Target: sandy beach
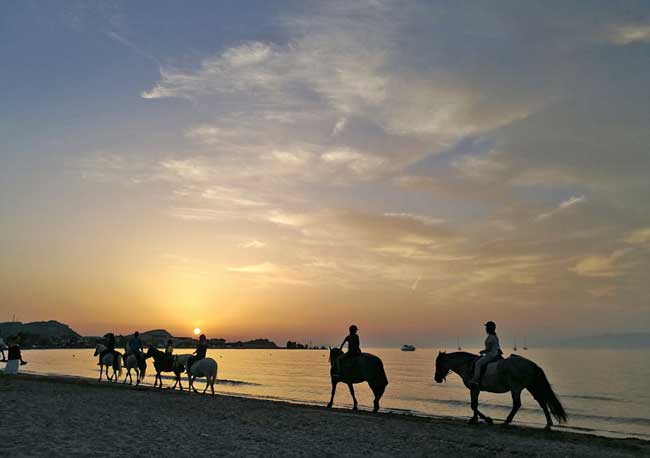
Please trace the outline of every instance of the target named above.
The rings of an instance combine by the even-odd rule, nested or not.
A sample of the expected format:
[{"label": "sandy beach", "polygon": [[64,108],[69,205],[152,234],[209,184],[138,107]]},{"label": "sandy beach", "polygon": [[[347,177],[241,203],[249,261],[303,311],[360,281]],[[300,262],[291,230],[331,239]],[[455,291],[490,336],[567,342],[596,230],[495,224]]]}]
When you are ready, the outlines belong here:
[{"label": "sandy beach", "polygon": [[148,388],[133,388],[81,379],[20,375],[13,377],[0,375],[0,440],[2,444],[0,456],[166,456],[332,456],[482,456],[564,456],[625,457],[650,455],[650,442],[633,439],[614,439],[556,431],[550,432],[521,427],[469,426],[462,421],[422,418],[396,414],[359,412],[228,396],[205,396]]}]

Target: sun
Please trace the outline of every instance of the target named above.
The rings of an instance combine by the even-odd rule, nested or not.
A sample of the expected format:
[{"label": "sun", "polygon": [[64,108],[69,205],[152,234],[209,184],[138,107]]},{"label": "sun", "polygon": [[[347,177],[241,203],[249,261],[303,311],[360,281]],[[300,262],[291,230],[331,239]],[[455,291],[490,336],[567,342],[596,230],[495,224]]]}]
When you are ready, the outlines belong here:
[{"label": "sun", "polygon": [[193,331],[194,335],[199,335],[201,333],[201,329],[197,327],[196,329],[195,327]]}]

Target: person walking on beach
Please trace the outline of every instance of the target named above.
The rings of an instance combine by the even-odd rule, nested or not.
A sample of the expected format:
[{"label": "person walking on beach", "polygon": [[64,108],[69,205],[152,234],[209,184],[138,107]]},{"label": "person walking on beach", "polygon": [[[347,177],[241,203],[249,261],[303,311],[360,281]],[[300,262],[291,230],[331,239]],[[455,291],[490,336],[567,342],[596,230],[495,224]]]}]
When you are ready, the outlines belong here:
[{"label": "person walking on beach", "polygon": [[207,339],[205,334],[201,334],[196,349],[193,353],[193,356],[190,357],[187,362],[187,372],[189,375],[192,364],[197,361],[206,357],[208,347],[207,343]]},{"label": "person walking on beach", "polygon": [[5,353],[5,348],[6,346],[4,341],[2,337],[0,335],[0,350],[2,357],[0,361],[2,362],[6,362]]},{"label": "person walking on beach", "polygon": [[170,339],[168,339],[165,349],[165,354],[172,357],[174,348],[173,347],[173,341],[170,337]]},{"label": "person walking on beach", "polygon": [[493,321],[489,321],[485,324],[485,328],[487,335],[485,342],[485,349],[480,351],[481,357],[476,361],[474,369],[474,375],[472,379],[469,383],[474,386],[479,386],[481,375],[484,368],[488,364],[500,358],[502,354],[499,343],[499,340],[496,334],[496,325]]},{"label": "person walking on beach", "polygon": [[23,360],[20,348],[16,338],[12,338],[9,342],[8,352],[7,357],[8,360],[5,369],[4,374],[17,374],[19,366],[27,364],[27,362]]},{"label": "person walking on beach", "polygon": [[108,333],[104,336],[105,338],[105,344],[106,348],[100,352],[97,365],[101,367],[102,358],[109,353],[113,355],[113,365],[114,369],[117,369],[117,354],[115,350],[116,341],[113,333]]},{"label": "person walking on beach", "polygon": [[133,354],[137,358],[138,364],[142,364],[144,352],[141,340],[139,336],[139,332],[135,330],[133,337],[128,341],[126,350],[125,354],[123,358],[125,365],[127,359],[129,355]]},{"label": "person walking on beach", "polygon": [[360,340],[358,334],[358,327],[354,324],[349,327],[349,335],[345,337],[345,338],[339,348],[342,350],[345,344],[347,343],[348,349],[346,353],[338,358],[337,363],[337,371],[340,375],[341,371],[341,366],[344,361],[359,355],[361,354],[360,344]]}]

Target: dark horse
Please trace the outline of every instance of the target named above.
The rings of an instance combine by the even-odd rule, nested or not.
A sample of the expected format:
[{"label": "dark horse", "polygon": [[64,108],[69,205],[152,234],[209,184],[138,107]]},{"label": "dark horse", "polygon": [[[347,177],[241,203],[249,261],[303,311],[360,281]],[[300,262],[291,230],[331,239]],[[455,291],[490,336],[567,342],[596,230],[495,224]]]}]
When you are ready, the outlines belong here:
[{"label": "dark horse", "polygon": [[152,346],[150,346],[146,353],[146,358],[153,357],[154,361],[154,366],[156,373],[154,387],[160,386],[162,389],[162,381],[161,372],[174,372],[175,376],[175,382],[172,388],[173,390],[178,385],[182,391],[183,389],[181,382],[181,375],[185,370],[185,365],[188,358],[192,355],[177,355],[175,356],[169,355],[159,350]]},{"label": "dark horse", "polygon": [[553,391],[544,371],[532,361],[516,355],[511,355],[508,359],[499,360],[496,371],[487,378],[487,372],[491,372],[489,365],[483,380],[486,386],[478,386],[469,384],[473,374],[474,363],[479,356],[465,352],[455,352],[448,354],[444,352],[439,352],[436,362],[436,370],[434,378],[437,383],[441,383],[451,371],[459,375],[470,392],[471,398],[471,407],[474,413],[469,423],[477,423],[479,417],[492,425],[492,419],[481,413],[478,409],[478,400],[480,391],[499,393],[511,392],[513,403],[511,411],[506,419],[504,424],[510,424],[521,406],[521,392],[526,388],[538,403],[544,412],[547,423],[546,428],[550,429],[553,424],[551,417],[551,413],[560,424],[567,422],[567,415],[563,407]]},{"label": "dark horse", "polygon": [[330,401],[327,405],[328,409],[332,407],[337,385],[340,382],[347,384],[353,399],[353,410],[357,410],[357,402],[354,391],[353,384],[360,383],[367,381],[375,397],[373,412],[379,411],[379,402],[384,392],[388,382],[381,359],[371,354],[365,353],[349,358],[341,364],[340,375],[337,374],[337,367],[336,360],[344,354],[339,348],[331,348],[329,360],[331,367],[330,371],[332,388]]}]

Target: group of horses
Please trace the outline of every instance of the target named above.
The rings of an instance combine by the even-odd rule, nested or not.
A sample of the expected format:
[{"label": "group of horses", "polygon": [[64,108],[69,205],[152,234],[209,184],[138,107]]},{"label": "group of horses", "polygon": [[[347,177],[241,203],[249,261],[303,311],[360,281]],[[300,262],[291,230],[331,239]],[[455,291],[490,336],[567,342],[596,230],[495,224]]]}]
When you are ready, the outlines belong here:
[{"label": "group of horses", "polygon": [[[474,371],[474,364],[479,356],[465,352],[455,352],[451,353],[439,352],[435,364],[434,380],[438,383],[444,382],[450,372],[456,373],[470,391],[471,408],[473,412],[470,423],[478,423],[479,418],[492,425],[493,420],[478,410],[479,393],[483,391],[495,393],[511,393],[513,406],[504,423],[510,425],[521,406],[521,393],[525,389],[530,392],[545,414],[547,430],[553,425],[552,416],[561,424],[567,422],[567,415],[562,405],[553,391],[544,371],[532,361],[517,355],[488,364],[480,385],[471,383]],[[178,386],[182,390],[181,374],[187,372],[190,391],[198,392],[194,386],[194,382],[197,377],[207,378],[204,394],[209,386],[213,395],[218,366],[215,360],[208,357],[195,361],[188,371],[187,364],[190,354],[169,355],[151,346],[139,359],[134,355],[130,355],[126,358],[125,365],[127,372],[123,383],[132,382],[131,370],[136,373],[136,386],[143,380],[146,373],[146,359],[153,358],[156,375],[154,386],[162,388],[163,384],[161,373],[166,372],[173,372],[175,376],[174,390]],[[379,402],[384,393],[388,383],[382,360],[373,354],[365,353],[352,357],[342,358],[343,352],[338,348],[331,348],[329,354],[331,386],[331,398],[326,407],[332,408],[338,383],[344,383],[348,386],[353,402],[353,410],[358,410],[358,405],[353,385],[358,383],[367,382],[374,395],[373,412],[379,411]],[[118,359],[114,364],[112,352],[105,354],[102,359],[100,369],[100,382],[104,370],[108,380],[115,382],[122,376],[122,356],[117,351]],[[106,347],[100,344],[95,351],[95,355],[99,355]],[[109,368],[114,371],[109,377]]]},{"label": "group of horses", "polygon": [[[207,357],[196,361],[187,369],[188,360],[193,355],[187,354],[170,355],[150,345],[146,353],[141,353],[139,357],[134,354],[129,354],[124,362],[127,372],[124,377],[123,384],[128,380],[130,385],[134,382],[130,371],[136,372],[136,385],[140,384],[146,374],[148,358],[153,358],[156,373],[154,387],[163,387],[162,372],[173,372],[175,376],[175,382],[172,389],[178,387],[183,390],[181,379],[182,373],[187,372],[189,388],[187,389],[199,393],[193,385],[196,378],[206,378],[205,393],[209,387],[214,395],[214,385],[216,381],[218,366],[217,362],[212,358]],[[99,380],[101,382],[104,372],[108,381],[117,382],[122,375],[122,357],[121,352],[107,353],[101,358]],[[93,355],[97,356],[107,348],[103,345],[98,344]],[[117,359],[114,360],[114,353]],[[112,373],[108,374],[111,369]]]},{"label": "group of horses", "polygon": [[[518,355],[514,355],[488,364],[480,384],[472,384],[474,369],[478,356],[467,352],[457,352],[451,353],[439,352],[435,364],[434,380],[438,383],[443,383],[450,372],[456,373],[470,391],[471,407],[473,414],[469,422],[475,425],[481,419],[492,425],[493,420],[478,410],[479,393],[483,391],[495,393],[511,393],[513,404],[512,409],[503,424],[510,424],[521,406],[521,392],[525,389],[529,391],[542,409],[546,418],[546,429],[550,429],[553,424],[552,415],[560,424],[567,422],[567,414],[552,388],[543,370],[533,362]],[[353,400],[353,410],[358,409],[353,385],[362,382],[368,383],[374,395],[373,412],[378,411],[380,401],[388,382],[381,359],[374,355],[366,353],[350,358],[340,359],[344,353],[336,347],[330,350],[331,397],[327,407],[332,408],[338,382],[347,384]]]}]

